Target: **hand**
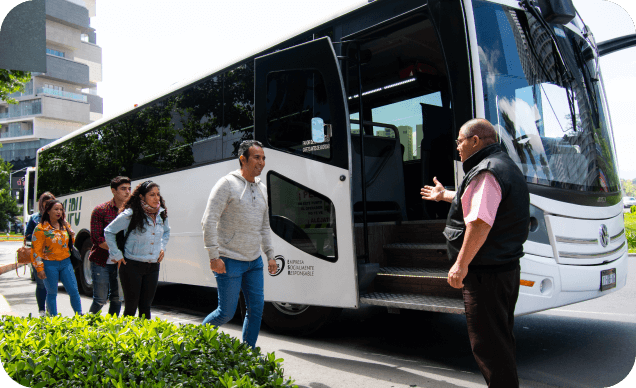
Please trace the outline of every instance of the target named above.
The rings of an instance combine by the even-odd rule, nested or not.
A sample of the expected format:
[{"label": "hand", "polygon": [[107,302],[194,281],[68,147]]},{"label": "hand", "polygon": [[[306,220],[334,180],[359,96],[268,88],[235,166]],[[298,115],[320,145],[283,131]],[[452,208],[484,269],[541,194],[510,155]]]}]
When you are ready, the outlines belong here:
[{"label": "hand", "polygon": [[435,187],[429,186],[424,186],[421,190],[422,199],[428,200],[439,201],[443,199],[443,193],[445,190],[441,183],[434,176],[433,180],[435,184]]},{"label": "hand", "polygon": [[126,262],[124,258],[121,259],[117,261],[114,262],[116,262],[118,266],[116,267],[119,269],[121,264],[124,263],[122,264],[126,265]]},{"label": "hand", "polygon": [[278,266],[276,260],[272,259],[269,259],[268,262],[268,270],[270,274],[275,274],[278,269]]},{"label": "hand", "polygon": [[456,261],[449,271],[447,280],[451,287],[460,289],[464,287],[463,281],[466,276],[468,271],[467,267],[460,266]]},{"label": "hand", "polygon": [[101,242],[103,243],[99,244],[99,247],[103,249],[108,250],[109,248],[108,249],[108,244],[105,242]]},{"label": "hand", "polygon": [[161,250],[159,255],[158,260],[157,262],[159,263],[163,260],[164,256],[164,252],[165,251]]},{"label": "hand", "polygon": [[212,259],[210,262],[210,269],[214,272],[221,274],[226,273],[225,263],[224,263],[222,259],[216,258],[218,259]]},{"label": "hand", "polygon": [[46,279],[46,275],[44,271],[38,271],[37,274],[38,278],[43,280]]}]

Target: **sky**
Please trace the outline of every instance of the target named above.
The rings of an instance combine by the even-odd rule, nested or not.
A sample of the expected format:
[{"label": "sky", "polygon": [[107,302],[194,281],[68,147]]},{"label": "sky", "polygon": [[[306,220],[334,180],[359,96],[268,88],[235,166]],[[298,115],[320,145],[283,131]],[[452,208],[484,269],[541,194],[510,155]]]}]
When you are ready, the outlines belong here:
[{"label": "sky", "polygon": [[[104,116],[112,116],[137,104],[142,103],[160,95],[176,83],[206,74],[246,57],[320,23],[364,4],[368,0],[272,0],[267,2],[256,0],[190,0],[178,2],[171,0],[97,0],[97,15],[90,20],[97,33],[97,42],[103,51],[103,81],[98,86],[98,94],[104,98]],[[633,115],[636,110],[636,47],[604,56],[600,60],[614,132],[621,179],[636,179],[636,140],[633,129]],[[586,24],[590,26],[598,42],[636,32],[631,14],[636,16],[636,0],[573,0]],[[5,16],[4,8],[11,8],[22,0],[0,0],[0,19]]]}]

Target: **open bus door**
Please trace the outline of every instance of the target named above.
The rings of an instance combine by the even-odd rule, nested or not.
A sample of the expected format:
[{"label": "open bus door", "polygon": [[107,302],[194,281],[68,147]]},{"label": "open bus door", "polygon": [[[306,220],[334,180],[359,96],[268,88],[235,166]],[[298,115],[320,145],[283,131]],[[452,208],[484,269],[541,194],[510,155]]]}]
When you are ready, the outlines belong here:
[{"label": "open bus door", "polygon": [[23,208],[23,230],[26,230],[26,226],[31,216],[35,211],[37,200],[36,202],[35,181],[35,177],[36,167],[28,167],[25,175],[24,188],[24,192],[23,199],[24,197]]},{"label": "open bus door", "polygon": [[266,173],[261,177],[267,183],[270,220],[279,272],[265,277],[265,299],[272,302],[266,304],[263,319],[272,328],[283,331],[300,333],[313,331],[335,316],[341,308],[355,308],[358,304],[358,295],[351,198],[351,148],[348,135],[350,128],[346,96],[337,56],[329,38],[324,37],[255,59],[255,139],[263,143],[266,150]]}]

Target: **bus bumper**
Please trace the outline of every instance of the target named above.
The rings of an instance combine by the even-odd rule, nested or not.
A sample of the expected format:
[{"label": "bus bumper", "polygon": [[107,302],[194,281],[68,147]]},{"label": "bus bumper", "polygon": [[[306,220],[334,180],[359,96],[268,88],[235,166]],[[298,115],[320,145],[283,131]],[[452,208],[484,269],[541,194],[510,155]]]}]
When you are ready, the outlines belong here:
[{"label": "bus bumper", "polygon": [[[626,251],[619,259],[607,264],[597,265],[558,265],[554,259],[526,254],[521,260],[521,277],[522,283],[514,315],[522,315],[558,307],[604,296],[617,291],[625,286],[628,273],[628,255]],[[601,271],[616,269],[616,287],[601,292]]]}]

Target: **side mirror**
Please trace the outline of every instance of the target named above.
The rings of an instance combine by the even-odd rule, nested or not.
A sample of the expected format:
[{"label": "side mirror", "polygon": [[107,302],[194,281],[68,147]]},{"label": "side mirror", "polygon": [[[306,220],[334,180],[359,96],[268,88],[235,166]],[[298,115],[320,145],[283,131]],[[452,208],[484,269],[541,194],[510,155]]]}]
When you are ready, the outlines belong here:
[{"label": "side mirror", "polygon": [[315,143],[322,143],[325,141],[324,128],[324,121],[322,118],[318,117],[314,117],[311,121],[312,131],[312,141]]}]

